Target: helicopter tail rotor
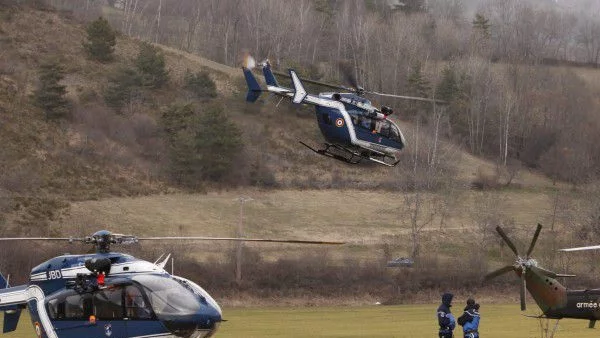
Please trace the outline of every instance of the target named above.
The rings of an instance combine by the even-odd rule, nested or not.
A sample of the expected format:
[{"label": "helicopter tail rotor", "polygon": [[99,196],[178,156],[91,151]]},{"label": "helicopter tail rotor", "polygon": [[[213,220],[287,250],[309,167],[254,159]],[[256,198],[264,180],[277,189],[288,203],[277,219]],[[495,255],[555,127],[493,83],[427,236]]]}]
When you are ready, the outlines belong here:
[{"label": "helicopter tail rotor", "polygon": [[243,68],[247,68],[247,69],[251,70],[256,67],[256,60],[248,53],[246,53],[243,58]]}]

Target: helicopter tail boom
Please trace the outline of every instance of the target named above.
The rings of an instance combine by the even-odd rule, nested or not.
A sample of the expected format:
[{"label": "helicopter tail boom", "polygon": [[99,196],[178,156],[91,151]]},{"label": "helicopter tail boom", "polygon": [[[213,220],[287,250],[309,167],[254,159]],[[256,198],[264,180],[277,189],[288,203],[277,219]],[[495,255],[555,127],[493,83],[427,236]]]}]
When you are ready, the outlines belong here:
[{"label": "helicopter tail boom", "polygon": [[3,329],[2,332],[5,333],[15,331],[20,318],[22,308],[26,305],[26,299],[21,296],[26,287],[24,286],[14,288],[10,288],[7,280],[0,272],[0,300],[0,311],[4,311]]},{"label": "helicopter tail boom", "polygon": [[244,76],[248,86],[248,90],[246,98],[246,101],[251,102],[255,102],[261,94],[262,90],[256,79],[249,68],[242,67],[244,74]]}]

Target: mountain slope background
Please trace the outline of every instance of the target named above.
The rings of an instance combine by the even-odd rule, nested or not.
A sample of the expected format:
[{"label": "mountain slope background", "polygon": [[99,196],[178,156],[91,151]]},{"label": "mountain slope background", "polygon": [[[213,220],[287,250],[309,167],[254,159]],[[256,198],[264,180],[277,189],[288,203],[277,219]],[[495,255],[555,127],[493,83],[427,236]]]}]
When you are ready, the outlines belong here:
[{"label": "mountain slope background", "polygon": [[[144,235],[196,235],[235,236],[240,213],[239,196],[251,196],[254,200],[244,205],[246,236],[316,238],[349,241],[343,248],[310,248],[247,245],[248,276],[241,287],[232,281],[232,246],[227,244],[182,244],[180,248],[161,246],[130,249],[150,260],[166,250],[180,251],[176,269],[234,304],[282,297],[307,302],[337,298],[339,302],[365,302],[383,297],[391,302],[405,302],[436,298],[438,288],[479,288],[478,278],[488,270],[513,259],[494,234],[495,225],[502,225],[525,246],[536,222],[547,224],[536,252],[551,269],[586,270],[584,278],[572,283],[586,284],[594,275],[587,256],[577,258],[555,255],[555,248],[599,240],[596,221],[600,203],[593,179],[566,181],[530,169],[517,158],[504,162],[470,154],[468,145],[447,134],[437,146],[437,161],[430,161],[435,142],[431,120],[418,120],[401,111],[397,119],[409,141],[404,160],[396,169],[372,165],[350,166],[318,157],[298,144],[298,140],[321,143],[310,106],[299,108],[266,96],[255,105],[244,103],[245,87],[240,70],[177,49],[157,44],[169,71],[169,82],[160,89],[142,88],[118,111],[107,104],[103,96],[115,75],[133,67],[142,44],[141,39],[118,34],[114,62],[104,64],[88,60],[83,49],[86,21],[74,11],[61,11],[45,4],[0,6],[0,166],[0,235],[83,236],[104,227]],[[218,109],[242,131],[243,151],[235,157],[235,165],[221,181],[192,176],[192,184],[182,184],[171,174],[172,155],[162,118],[170,108],[191,104],[196,115]],[[68,119],[48,120],[43,111],[32,104],[31,95],[37,86],[39,66],[50,59],[63,65],[71,115]],[[185,89],[185,74],[204,71],[216,85],[217,97],[198,99]],[[589,92],[598,92],[597,69],[542,67],[578,78]],[[40,256],[24,252],[16,259],[0,262],[0,270],[10,270],[21,281],[28,276],[20,267],[37,265]],[[385,261],[399,255],[407,256],[418,253],[421,264],[408,274],[384,268]],[[63,253],[65,249],[39,245],[44,255]],[[1,257],[13,255],[18,245],[0,247]],[[510,278],[493,285],[502,292],[513,285]],[[103,7],[104,12],[115,13],[115,8]],[[492,68],[503,71],[501,63]]]}]

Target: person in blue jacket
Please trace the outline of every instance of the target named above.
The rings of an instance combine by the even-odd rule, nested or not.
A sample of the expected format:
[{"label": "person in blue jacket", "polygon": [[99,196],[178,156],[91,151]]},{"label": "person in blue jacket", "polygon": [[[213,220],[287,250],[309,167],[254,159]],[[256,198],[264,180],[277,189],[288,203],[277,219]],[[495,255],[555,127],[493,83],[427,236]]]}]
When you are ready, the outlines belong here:
[{"label": "person in blue jacket", "polygon": [[453,338],[453,331],[456,325],[456,321],[450,310],[451,305],[453,297],[453,294],[449,293],[444,293],[442,296],[442,304],[438,307],[437,312],[437,316],[439,327],[439,338]]},{"label": "person in blue jacket", "polygon": [[480,316],[479,311],[480,305],[477,303],[470,308],[465,310],[465,314],[467,314],[470,320],[466,320],[463,327],[464,338],[479,338],[479,334],[478,329],[480,321]]}]

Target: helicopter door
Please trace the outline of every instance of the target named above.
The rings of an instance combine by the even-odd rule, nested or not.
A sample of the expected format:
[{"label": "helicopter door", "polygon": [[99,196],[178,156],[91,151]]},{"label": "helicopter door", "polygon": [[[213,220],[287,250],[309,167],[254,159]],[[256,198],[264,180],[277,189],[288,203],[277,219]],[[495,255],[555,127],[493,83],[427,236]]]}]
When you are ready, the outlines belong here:
[{"label": "helicopter door", "polygon": [[96,318],[96,324],[105,336],[114,337],[129,337],[124,319],[123,287],[117,286],[112,286],[108,288],[99,290],[93,293],[93,305]]},{"label": "helicopter door", "polygon": [[145,336],[164,333],[166,330],[162,324],[156,317],[145,295],[139,287],[135,285],[127,285],[124,290],[125,320],[126,329],[129,337],[134,337]]},{"label": "helicopter door", "polygon": [[101,337],[122,338],[128,337],[123,316],[122,297],[122,287],[115,287],[101,290],[91,293],[79,293],[71,289],[60,292],[47,298],[46,305],[47,311],[58,337]]}]

